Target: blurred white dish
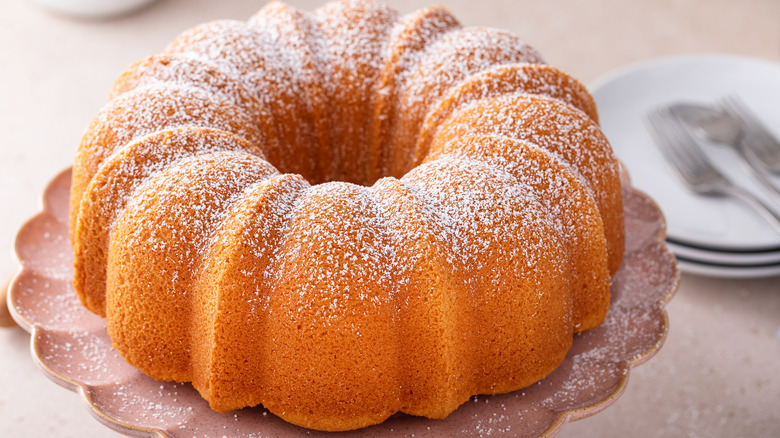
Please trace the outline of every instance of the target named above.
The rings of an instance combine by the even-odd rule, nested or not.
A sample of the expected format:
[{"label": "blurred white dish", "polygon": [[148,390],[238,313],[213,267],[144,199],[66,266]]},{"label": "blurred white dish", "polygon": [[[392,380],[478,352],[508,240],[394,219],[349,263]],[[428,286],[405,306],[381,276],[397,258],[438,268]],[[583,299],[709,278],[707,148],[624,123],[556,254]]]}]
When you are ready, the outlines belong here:
[{"label": "blurred white dish", "polygon": [[688,260],[678,257],[678,266],[683,272],[710,277],[729,278],[760,278],[780,275],[780,264],[768,265],[746,266],[734,266],[703,263]]},{"label": "blurred white dish", "polygon": [[671,241],[667,241],[667,246],[671,249],[674,254],[685,259],[697,262],[728,265],[736,267],[740,267],[775,264],[780,264],[780,250],[773,251],[751,252],[738,252],[716,251],[687,246]]},{"label": "blurred white dish", "polygon": [[[777,108],[780,101],[780,64],[765,60],[727,55],[694,55],[660,59],[642,63],[620,70],[597,81],[591,88],[599,109],[601,124],[617,155],[628,169],[634,186],[647,193],[658,203],[666,216],[669,238],[683,244],[718,251],[761,251],[780,250],[780,235],[755,212],[738,201],[728,198],[714,198],[695,195],[683,186],[668,167],[645,127],[644,118],[649,109],[676,101],[711,102],[727,94],[737,94],[756,113],[775,135],[780,137],[780,112]],[[738,166],[734,152],[725,147],[705,147],[705,151],[720,168],[739,184],[755,193],[771,204],[773,199]]]},{"label": "blurred white dish", "polygon": [[157,0],[34,0],[45,7],[57,12],[68,15],[89,18],[102,18],[118,16],[138,9]]}]

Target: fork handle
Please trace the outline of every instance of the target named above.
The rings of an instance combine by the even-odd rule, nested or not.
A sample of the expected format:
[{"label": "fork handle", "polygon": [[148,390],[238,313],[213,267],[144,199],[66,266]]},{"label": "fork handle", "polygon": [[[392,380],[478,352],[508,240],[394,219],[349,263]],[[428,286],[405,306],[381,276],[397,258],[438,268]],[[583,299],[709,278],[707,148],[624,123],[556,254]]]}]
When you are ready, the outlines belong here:
[{"label": "fork handle", "polygon": [[762,170],[762,166],[744,144],[741,140],[735,145],[738,153],[745,167],[752,176],[766,188],[771,194],[776,202],[780,205],[780,188],[776,187],[770,179],[765,174]]},{"label": "fork handle", "polygon": [[780,215],[769,206],[761,200],[748,191],[740,187],[732,185],[722,186],[721,189],[724,194],[730,195],[740,199],[751,207],[757,212],[780,234]]}]

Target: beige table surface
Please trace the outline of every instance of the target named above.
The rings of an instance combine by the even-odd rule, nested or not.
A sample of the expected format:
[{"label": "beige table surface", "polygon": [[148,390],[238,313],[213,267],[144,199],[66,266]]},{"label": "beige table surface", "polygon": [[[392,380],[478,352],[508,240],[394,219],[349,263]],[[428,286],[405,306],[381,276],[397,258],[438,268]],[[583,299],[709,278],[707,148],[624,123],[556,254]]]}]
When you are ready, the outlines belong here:
[{"label": "beige table surface", "polygon": [[[202,21],[218,18],[245,19],[262,6],[262,1],[163,0],[136,14],[112,21],[80,21],[49,14],[29,0],[1,0],[0,5],[0,201],[0,248],[0,276],[9,277],[17,266],[11,249],[18,226],[37,211],[39,194],[52,176],[70,165],[81,132],[103,102],[112,80],[128,63],[161,50],[180,31]],[[754,280],[721,280],[683,274],[679,292],[669,306],[671,328],[666,345],[656,357],[633,371],[625,393],[613,406],[595,416],[566,425],[559,436],[720,437],[780,437],[780,277]],[[556,1],[443,0],[463,23],[508,28],[521,34],[544,54],[549,63],[565,69],[588,84],[612,70],[635,62],[661,56],[705,52],[741,54],[780,61],[780,0],[736,0]],[[29,335],[18,329],[0,329],[0,437],[108,437],[118,435],[93,420],[77,395],[50,382],[33,363],[29,351]],[[389,3],[404,13],[428,4],[397,0]],[[293,1],[296,6],[312,10],[319,2]]]}]

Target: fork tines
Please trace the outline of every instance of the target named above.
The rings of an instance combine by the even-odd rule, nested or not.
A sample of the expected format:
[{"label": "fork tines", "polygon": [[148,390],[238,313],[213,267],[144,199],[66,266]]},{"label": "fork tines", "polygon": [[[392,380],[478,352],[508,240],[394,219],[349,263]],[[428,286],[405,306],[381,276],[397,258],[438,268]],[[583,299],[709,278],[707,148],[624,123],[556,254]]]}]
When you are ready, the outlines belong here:
[{"label": "fork tines", "polygon": [[722,178],[721,175],[699,147],[695,140],[679,119],[672,114],[668,108],[664,107],[648,112],[647,117],[653,136],[663,155],[671,166],[687,184],[693,187]]},{"label": "fork tines", "polygon": [[780,171],[780,142],[748,107],[744,104],[740,98],[734,95],[730,95],[718,100],[719,106],[729,114],[734,117],[742,123],[746,137],[743,142],[747,149],[757,157],[767,170],[774,172]]}]

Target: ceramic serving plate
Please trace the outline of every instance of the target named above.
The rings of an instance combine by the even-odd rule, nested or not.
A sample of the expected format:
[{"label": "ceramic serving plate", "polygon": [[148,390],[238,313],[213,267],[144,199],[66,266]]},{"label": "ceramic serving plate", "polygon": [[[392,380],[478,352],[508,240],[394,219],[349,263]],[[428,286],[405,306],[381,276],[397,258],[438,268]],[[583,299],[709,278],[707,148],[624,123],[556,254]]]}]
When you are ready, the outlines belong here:
[{"label": "ceramic serving plate", "polygon": [[[214,412],[189,384],[155,381],[126,363],[111,346],[104,320],[90,313],[81,306],[71,286],[72,258],[67,229],[70,171],[65,171],[51,182],[44,194],[42,211],[22,227],[18,234],[16,248],[22,268],[12,282],[8,302],[13,318],[31,334],[33,357],[48,377],[66,388],[76,391],[95,418],[112,429],[133,436],[192,437],[325,436],[334,435],[307,430],[287,423],[260,407],[243,409],[226,414]],[[612,306],[602,326],[575,338],[574,345],[562,364],[546,379],[526,389],[506,394],[474,397],[444,420],[434,420],[398,414],[379,425],[342,434],[353,437],[394,436],[497,436],[530,437],[554,435],[565,423],[597,413],[613,403],[624,390],[631,368],[646,361],[660,349],[667,331],[668,321],[664,307],[676,291],[679,275],[674,258],[664,245],[665,225],[658,207],[642,194],[628,187],[624,192],[627,232],[627,249],[624,263],[612,283]]]}]

